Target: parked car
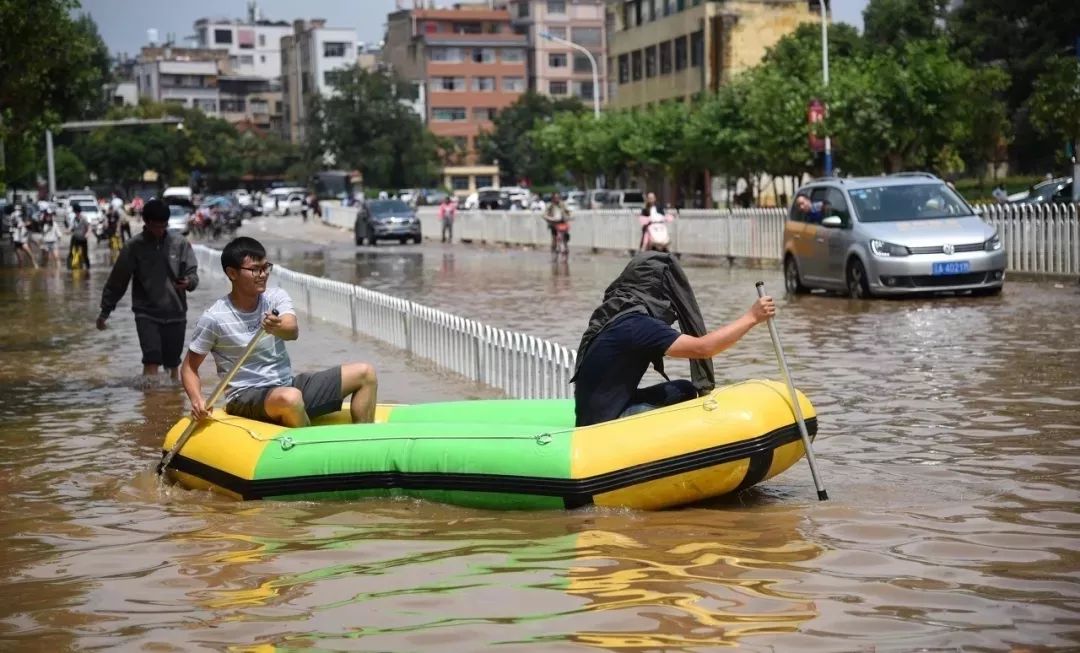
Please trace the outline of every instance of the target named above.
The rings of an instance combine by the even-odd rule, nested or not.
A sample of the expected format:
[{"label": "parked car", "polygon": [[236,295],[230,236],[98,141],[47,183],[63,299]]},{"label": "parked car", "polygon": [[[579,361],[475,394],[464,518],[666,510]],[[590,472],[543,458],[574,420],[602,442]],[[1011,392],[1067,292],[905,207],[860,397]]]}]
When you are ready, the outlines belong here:
[{"label": "parked car", "polygon": [[367,244],[375,246],[378,240],[394,239],[404,244],[410,240],[417,243],[421,243],[421,223],[413,208],[401,200],[371,200],[363,203],[358,210],[354,226],[354,238],[357,245]]},{"label": "parked car", "polygon": [[474,210],[479,208],[479,196],[478,192],[472,192],[466,196],[458,198],[458,208],[465,210]]},{"label": "parked car", "polygon": [[986,295],[1001,293],[1005,278],[1006,254],[997,231],[983,220],[963,198],[940,179],[927,173],[900,173],[895,175],[846,179],[830,178],[816,180],[799,190],[809,195],[809,204],[797,196],[784,227],[783,260],[786,290],[794,295],[815,288],[843,291],[854,298],[945,291],[966,291]]},{"label": "parked car", "polygon": [[603,199],[603,208],[616,209],[627,209],[638,210],[644,207],[645,203],[644,193],[640,190],[634,189],[623,189],[621,190],[611,190],[607,191]]},{"label": "parked car", "polygon": [[507,210],[519,210],[526,209],[530,206],[531,193],[528,189],[516,186],[508,186],[500,189],[506,196]]},{"label": "parked car", "polygon": [[272,189],[265,194],[263,200],[263,215],[287,215],[300,212],[302,200],[306,195],[306,189],[302,187],[278,187]]},{"label": "parked car", "polygon": [[502,210],[507,210],[509,207],[509,197],[503,189],[490,187],[484,187],[477,190],[477,208],[481,209]]},{"label": "parked car", "polygon": [[191,219],[191,212],[189,207],[178,203],[168,204],[169,214],[167,229],[169,232],[186,236],[189,234]]},{"label": "parked car", "polygon": [[1028,192],[1021,194],[1014,201],[1010,195],[1010,201],[1023,204],[1058,203],[1072,203],[1072,177],[1060,177],[1035,184]]}]

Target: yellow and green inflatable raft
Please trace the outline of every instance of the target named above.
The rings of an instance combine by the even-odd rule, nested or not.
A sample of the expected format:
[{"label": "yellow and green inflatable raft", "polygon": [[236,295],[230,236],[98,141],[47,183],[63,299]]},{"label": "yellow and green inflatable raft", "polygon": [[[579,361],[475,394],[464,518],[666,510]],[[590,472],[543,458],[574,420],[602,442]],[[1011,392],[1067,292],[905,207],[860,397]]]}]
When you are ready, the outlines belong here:
[{"label": "yellow and green inflatable raft", "polygon": [[[221,411],[198,428],[170,465],[169,475],[186,488],[213,490],[241,499],[310,500],[406,496],[465,506],[498,509],[560,509],[591,505],[648,509],[670,508],[742,490],[785,471],[805,454],[785,385],[755,379],[717,389],[705,397],[587,427],[574,427],[573,400],[477,400],[408,405],[379,405],[375,424],[349,425],[347,410],[320,419],[313,426],[295,429],[226,415]],[[799,392],[799,400],[811,437],[816,433],[816,414],[810,402]],[[189,422],[185,417],[168,432],[163,448],[168,452]]]}]

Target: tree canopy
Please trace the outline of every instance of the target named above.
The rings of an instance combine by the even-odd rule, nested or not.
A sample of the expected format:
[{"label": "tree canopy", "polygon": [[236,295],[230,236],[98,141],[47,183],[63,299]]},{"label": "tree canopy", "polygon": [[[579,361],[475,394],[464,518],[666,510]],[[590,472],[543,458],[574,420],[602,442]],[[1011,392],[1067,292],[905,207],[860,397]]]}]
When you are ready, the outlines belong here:
[{"label": "tree canopy", "polygon": [[577,98],[555,98],[529,91],[520,96],[516,102],[500,111],[493,121],[493,129],[482,134],[478,140],[477,148],[483,160],[490,162],[498,161],[503,177],[513,183],[524,178],[535,184],[549,184],[557,181],[552,172],[556,163],[535,145],[532,130],[541,125],[549,123],[556,114],[568,112],[573,113],[582,112],[585,108]]}]

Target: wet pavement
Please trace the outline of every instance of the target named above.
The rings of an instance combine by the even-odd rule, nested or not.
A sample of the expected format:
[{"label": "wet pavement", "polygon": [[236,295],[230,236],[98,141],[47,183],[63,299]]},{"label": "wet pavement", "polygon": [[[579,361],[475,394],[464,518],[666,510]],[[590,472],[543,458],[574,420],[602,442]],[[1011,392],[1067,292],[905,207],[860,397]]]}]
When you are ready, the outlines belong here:
[{"label": "wet pavement", "polygon": [[[178,387],[137,387],[138,351],[130,314],[119,308],[103,334],[92,329],[104,270],[90,277],[0,268],[0,298],[10,315],[1,344],[0,571],[8,599],[0,610],[0,649],[247,650],[483,650],[715,650],[736,644],[745,650],[1066,650],[1080,647],[1080,371],[1080,295],[1071,284],[1011,282],[998,298],[949,297],[857,302],[824,294],[779,300],[779,326],[796,384],[815,402],[821,429],[815,449],[831,502],[817,503],[806,463],[732,500],[665,513],[587,510],[528,514],[483,512],[412,501],[333,503],[238,503],[157,485],[150,471],[165,430],[185,409]],[[253,222],[244,231],[265,240],[273,259],[294,269],[354,282],[483,321],[575,346],[591,309],[627,258],[574,252],[568,264],[552,264],[546,252],[432,243],[357,248],[348,233],[287,218]],[[298,368],[316,368],[350,358],[375,360],[383,398],[411,402],[491,394],[383,346],[302,316],[303,338],[289,349]],[[685,264],[709,326],[734,318],[752,302],[757,278],[778,294],[780,272],[689,261]],[[720,382],[777,376],[769,334],[761,327],[715,361]],[[189,326],[222,287],[196,291]]]}]

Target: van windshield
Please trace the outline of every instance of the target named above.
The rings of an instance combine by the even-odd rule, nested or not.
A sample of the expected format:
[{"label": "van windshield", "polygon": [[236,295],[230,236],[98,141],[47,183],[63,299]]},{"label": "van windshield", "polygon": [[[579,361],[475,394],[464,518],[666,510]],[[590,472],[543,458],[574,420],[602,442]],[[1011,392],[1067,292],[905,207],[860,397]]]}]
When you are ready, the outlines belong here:
[{"label": "van windshield", "polygon": [[892,185],[851,189],[849,193],[860,221],[869,223],[948,218],[974,215],[972,210],[955,192],[944,183]]}]

